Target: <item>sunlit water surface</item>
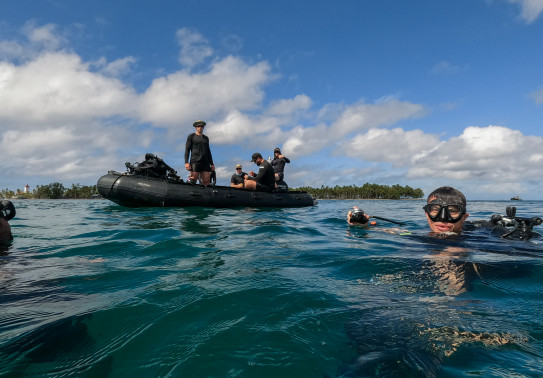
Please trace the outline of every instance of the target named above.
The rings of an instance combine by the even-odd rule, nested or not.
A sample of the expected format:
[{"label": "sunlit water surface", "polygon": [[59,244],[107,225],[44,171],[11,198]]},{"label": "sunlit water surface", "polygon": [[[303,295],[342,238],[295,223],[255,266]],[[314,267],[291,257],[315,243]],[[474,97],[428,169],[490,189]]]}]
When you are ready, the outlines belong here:
[{"label": "sunlit water surface", "polygon": [[[428,237],[421,201],[321,201],[316,207],[295,209],[124,208],[104,200],[16,200],[17,217],[11,222],[15,240],[0,258],[0,376],[161,377],[285,377],[432,376],[543,376],[543,240],[507,241],[482,230],[465,233],[460,239],[444,240]],[[480,202],[468,202],[471,219],[486,219],[513,204],[519,216],[543,216],[543,202]],[[408,235],[386,233],[394,225],[380,220],[376,229],[369,231],[346,225],[345,214],[356,203],[368,213],[406,222]]]}]

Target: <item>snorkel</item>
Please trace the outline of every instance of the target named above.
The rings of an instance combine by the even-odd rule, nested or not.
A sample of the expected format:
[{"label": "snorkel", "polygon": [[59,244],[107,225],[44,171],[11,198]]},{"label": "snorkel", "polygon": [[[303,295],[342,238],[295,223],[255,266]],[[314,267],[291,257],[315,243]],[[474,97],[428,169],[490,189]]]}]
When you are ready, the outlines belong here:
[{"label": "snorkel", "polygon": [[504,216],[497,214],[492,215],[490,222],[496,226],[501,226],[507,230],[507,232],[499,237],[504,238],[509,238],[509,237],[521,240],[528,240],[537,234],[533,232],[533,227],[543,224],[543,219],[535,216],[530,218],[516,217],[516,207],[506,207],[506,216]]}]

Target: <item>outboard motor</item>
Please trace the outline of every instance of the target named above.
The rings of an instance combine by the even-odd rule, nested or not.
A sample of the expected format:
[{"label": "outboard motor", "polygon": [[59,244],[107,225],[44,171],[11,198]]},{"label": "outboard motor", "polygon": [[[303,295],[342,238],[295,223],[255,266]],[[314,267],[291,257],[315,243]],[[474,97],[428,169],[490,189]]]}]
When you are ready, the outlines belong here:
[{"label": "outboard motor", "polygon": [[505,233],[500,237],[505,238],[524,240],[528,240],[539,234],[533,232],[533,227],[543,224],[543,219],[535,216],[530,218],[516,217],[516,207],[506,207],[506,216],[496,214],[492,215],[490,222],[496,227],[500,227],[505,229]]}]

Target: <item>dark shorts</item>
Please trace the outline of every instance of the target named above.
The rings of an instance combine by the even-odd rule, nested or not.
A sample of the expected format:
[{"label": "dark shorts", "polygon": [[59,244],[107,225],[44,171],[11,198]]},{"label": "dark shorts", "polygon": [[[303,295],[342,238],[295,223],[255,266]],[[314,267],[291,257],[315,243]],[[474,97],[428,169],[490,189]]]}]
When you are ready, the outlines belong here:
[{"label": "dark shorts", "polygon": [[273,188],[271,188],[265,185],[259,184],[261,183],[256,183],[256,191],[266,192],[270,193],[273,192]]},{"label": "dark shorts", "polygon": [[276,176],[276,181],[282,181],[284,177],[284,173],[282,172],[278,172],[274,174],[278,176],[278,180]]},{"label": "dark shorts", "polygon": [[193,172],[211,172],[211,165],[208,163],[191,163],[191,167]]}]

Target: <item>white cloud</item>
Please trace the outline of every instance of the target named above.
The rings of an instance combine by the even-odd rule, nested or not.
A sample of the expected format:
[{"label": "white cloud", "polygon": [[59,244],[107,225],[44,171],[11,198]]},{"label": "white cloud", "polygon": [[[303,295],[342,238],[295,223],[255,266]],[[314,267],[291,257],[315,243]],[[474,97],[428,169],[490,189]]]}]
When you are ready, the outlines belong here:
[{"label": "white cloud", "polygon": [[33,127],[38,124],[59,124],[92,118],[103,118],[133,113],[135,95],[132,89],[116,79],[106,77],[88,70],[88,64],[83,63],[78,55],[58,52],[56,53],[46,53],[31,61],[19,66],[5,62],[0,62],[0,121],[16,124],[22,127]]},{"label": "white cloud", "polygon": [[19,40],[4,40],[0,41],[0,58],[15,59],[32,59],[41,54],[47,52],[54,52],[66,47],[68,45],[68,41],[57,28],[55,24],[48,24],[40,27],[36,26],[34,22],[27,22],[23,27],[21,31],[23,39]]},{"label": "white cloud", "polygon": [[262,86],[273,79],[269,65],[264,61],[251,66],[246,64],[242,60],[231,56],[213,64],[208,72],[197,74],[193,74],[183,71],[177,72],[167,76],[155,79],[149,88],[142,96],[140,110],[140,116],[143,121],[151,123],[156,126],[170,128],[176,128],[191,124],[197,118],[203,118],[208,119],[222,117],[235,109],[242,110],[251,110],[259,106],[264,96]]},{"label": "white cloud", "polygon": [[536,91],[531,94],[531,97],[535,100],[536,104],[540,105],[541,104],[543,103],[543,89],[539,89],[541,90]]},{"label": "white cloud", "polygon": [[247,139],[247,131],[254,129],[254,122],[246,115],[237,110],[232,110],[223,120],[213,123],[211,123],[206,127],[208,132],[213,135],[213,143],[217,145],[239,143],[246,143]]},{"label": "white cloud", "polygon": [[282,152],[290,156],[295,157],[306,156],[319,151],[330,145],[329,133],[330,135],[329,128],[325,125],[321,124],[313,127],[305,128],[298,126],[288,131],[283,147]]},{"label": "white cloud", "polygon": [[19,43],[15,41],[1,41],[0,44],[0,58],[3,57],[10,58],[23,56],[26,50],[24,46]]},{"label": "white cloud", "polygon": [[439,177],[457,180],[490,181],[497,183],[514,183],[534,177],[541,177],[543,173],[541,151],[543,151],[543,137],[525,136],[519,131],[499,126],[477,127],[473,126],[465,129],[461,135],[442,142],[437,148],[424,155],[420,155],[413,163],[408,172],[408,178]]},{"label": "white cloud", "polygon": [[[62,180],[90,178],[97,178],[113,167],[122,170],[122,162],[126,160],[127,156],[117,156],[124,145],[143,147],[148,147],[151,139],[150,133],[146,132],[136,134],[123,127],[106,127],[98,123],[89,123],[83,128],[79,126],[51,126],[46,128],[34,130],[10,130],[1,135],[0,142],[0,150],[10,159],[5,159],[3,163],[4,174],[18,176],[22,174],[30,176],[40,176]],[[124,150],[125,154],[131,150]]]},{"label": "white cloud", "polygon": [[307,96],[302,94],[303,95],[298,95],[292,99],[284,99],[274,102],[270,105],[266,111],[267,114],[274,115],[285,115],[289,116],[300,111],[305,111],[311,107],[312,103],[311,99]]},{"label": "white cloud", "polygon": [[186,28],[182,28],[177,31],[176,35],[178,43],[181,47],[179,55],[179,62],[187,67],[191,68],[201,63],[213,54],[213,49],[209,46],[209,42],[204,36],[197,32]]},{"label": "white cloud", "polygon": [[450,75],[458,73],[462,70],[457,66],[447,61],[442,61],[438,63],[431,69],[431,74],[439,74]]},{"label": "white cloud", "polygon": [[339,106],[335,104],[326,104],[318,113],[319,118],[330,119],[330,127],[325,123],[307,127],[299,126],[282,131],[276,129],[272,139],[276,141],[285,141],[283,145],[284,152],[294,156],[306,156],[327,147],[333,149],[338,148],[336,154],[346,155],[345,149],[350,147],[350,143],[362,142],[361,137],[355,137],[348,143],[342,139],[353,133],[373,128],[374,129],[393,124],[403,119],[409,119],[419,117],[425,114],[425,109],[422,105],[399,101],[393,98],[383,98],[373,104],[361,102],[348,106]]},{"label": "white cloud", "polygon": [[36,46],[40,46],[46,50],[53,51],[57,50],[61,47],[67,43],[67,40],[60,35],[56,29],[56,26],[52,24],[48,24],[40,27],[36,27],[33,23],[28,23],[24,29],[29,40],[32,44]]},{"label": "white cloud", "polygon": [[509,0],[509,2],[520,5],[521,9],[521,17],[527,24],[531,23],[537,19],[543,10],[543,0]]},{"label": "white cloud", "polygon": [[96,64],[97,66],[101,68],[100,72],[108,76],[114,77],[118,77],[126,74],[130,72],[131,66],[137,62],[137,59],[134,57],[128,56],[130,57],[124,57],[108,63],[105,58],[100,59]]},{"label": "white cloud", "polygon": [[360,103],[348,106],[332,125],[335,135],[343,136],[352,132],[359,131],[365,129],[375,128],[394,124],[403,119],[410,119],[422,117],[427,112],[423,105],[398,101],[397,99],[388,97],[378,100],[375,104]]},{"label": "white cloud", "polygon": [[366,161],[377,162],[386,162],[391,164],[396,167],[402,167],[409,166],[418,155],[430,152],[430,151],[440,144],[438,136],[424,133],[420,130],[406,131],[400,128],[388,129],[378,129],[374,128],[369,130],[365,134],[358,135],[342,144],[336,151],[336,153],[343,153],[347,156],[360,158]]}]

